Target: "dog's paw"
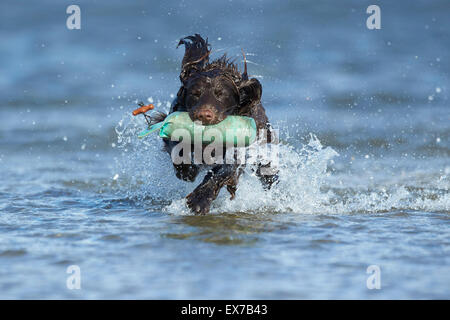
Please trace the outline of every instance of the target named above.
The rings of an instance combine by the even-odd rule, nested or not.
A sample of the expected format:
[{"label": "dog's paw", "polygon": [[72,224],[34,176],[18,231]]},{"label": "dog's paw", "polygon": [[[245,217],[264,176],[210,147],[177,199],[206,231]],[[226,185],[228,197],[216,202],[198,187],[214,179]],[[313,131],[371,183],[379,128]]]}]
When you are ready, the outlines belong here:
[{"label": "dog's paw", "polygon": [[214,199],[214,193],[210,189],[206,188],[199,188],[201,189],[196,189],[186,197],[186,202],[187,206],[191,209],[191,211],[197,214],[203,215],[209,213],[211,203]]},{"label": "dog's paw", "polygon": [[178,165],[174,165],[176,176],[178,179],[183,180],[189,182],[194,182],[196,177],[197,177],[199,170],[197,166],[182,164]]}]

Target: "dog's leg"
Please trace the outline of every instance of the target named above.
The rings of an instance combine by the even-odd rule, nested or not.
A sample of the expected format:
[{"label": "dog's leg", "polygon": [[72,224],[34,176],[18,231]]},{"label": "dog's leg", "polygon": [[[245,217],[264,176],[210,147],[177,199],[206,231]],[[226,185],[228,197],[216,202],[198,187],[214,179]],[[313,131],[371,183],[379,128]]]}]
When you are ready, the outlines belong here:
[{"label": "dog's leg", "polygon": [[[186,163],[181,163],[177,164],[173,163],[174,168],[176,176],[179,179],[190,182],[194,182],[200,170],[199,166],[194,164]],[[172,152],[173,148],[177,145],[178,142],[171,141],[167,139],[163,139],[164,143],[164,148],[167,153],[172,157]],[[182,154],[178,156],[182,157]]]},{"label": "dog's leg", "polygon": [[270,166],[270,164],[265,165],[259,164],[257,169],[255,173],[261,182],[265,190],[270,190],[271,187],[278,182],[278,170],[275,169]]},{"label": "dog's leg", "polygon": [[[272,186],[278,182],[278,170],[276,166],[273,162],[270,162],[265,164],[259,163],[255,172],[257,176],[260,180],[265,190],[270,190]],[[278,136],[269,123],[267,122],[265,125],[265,131],[261,131],[263,136],[258,137],[267,143],[269,143],[273,146],[279,144]],[[269,155],[271,157],[275,156],[277,157],[280,155],[277,153]]]},{"label": "dog's leg", "polygon": [[226,185],[233,198],[236,190],[236,187],[241,170],[237,165],[218,165],[213,168],[205,177],[201,184],[191,193],[186,198],[188,207],[196,214],[205,214],[209,212],[211,203],[218,195],[221,188]]},{"label": "dog's leg", "polygon": [[227,185],[227,190],[230,194],[231,195],[230,200],[233,200],[235,198],[235,194],[237,190],[237,183],[235,184],[231,184]]}]

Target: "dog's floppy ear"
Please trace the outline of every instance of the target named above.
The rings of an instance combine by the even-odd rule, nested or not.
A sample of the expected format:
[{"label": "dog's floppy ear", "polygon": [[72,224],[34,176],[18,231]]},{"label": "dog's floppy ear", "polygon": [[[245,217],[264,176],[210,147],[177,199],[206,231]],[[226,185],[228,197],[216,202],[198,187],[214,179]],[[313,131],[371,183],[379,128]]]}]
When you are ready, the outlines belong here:
[{"label": "dog's floppy ear", "polygon": [[185,107],[186,89],[183,87],[185,86],[181,86],[177,94],[177,97],[173,106],[170,112],[180,111],[184,111]]},{"label": "dog's floppy ear", "polygon": [[193,70],[201,70],[205,64],[209,62],[209,55],[211,51],[209,48],[208,39],[204,40],[198,33],[193,36],[183,37],[178,43],[177,48],[183,43],[185,47],[185,53],[183,58],[181,68],[180,79],[184,84],[187,79]]},{"label": "dog's floppy ear", "polygon": [[241,107],[246,107],[251,105],[256,102],[259,102],[261,98],[262,92],[262,87],[260,83],[256,78],[252,78],[252,79],[241,82],[239,86],[240,103],[239,103]]}]

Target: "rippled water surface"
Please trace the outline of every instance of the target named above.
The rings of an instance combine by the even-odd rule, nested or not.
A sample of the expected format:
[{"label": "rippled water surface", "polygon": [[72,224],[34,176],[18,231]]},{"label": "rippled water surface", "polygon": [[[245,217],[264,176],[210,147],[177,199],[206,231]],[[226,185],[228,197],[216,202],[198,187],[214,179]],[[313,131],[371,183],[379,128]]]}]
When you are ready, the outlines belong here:
[{"label": "rippled water surface", "polygon": [[[3,41],[0,56],[0,298],[265,298],[269,299],[352,298],[441,298],[450,299],[450,192],[450,120],[449,93],[450,30],[448,1],[382,2],[382,30],[368,31],[365,25],[367,1],[310,3],[298,1],[212,1],[148,3],[137,1],[78,1],[82,11],[82,30],[67,31],[65,24],[67,1],[20,2],[7,0],[0,3],[0,34]],[[198,32],[209,37],[215,58],[225,51],[241,65],[241,47],[248,53],[250,75],[258,77],[263,86],[263,103],[272,122],[281,132],[280,183],[268,193],[249,172],[243,175],[234,201],[222,190],[209,216],[191,216],[184,203],[184,197],[196,186],[177,180],[157,138],[136,139],[145,122],[129,115],[137,100],[152,101],[159,110],[166,110],[179,86],[179,66],[184,50],[175,48],[180,37]],[[69,290],[66,285],[68,266],[77,264],[81,271],[81,290]],[[381,270],[381,290],[369,290],[366,285],[368,266],[377,265]]]}]

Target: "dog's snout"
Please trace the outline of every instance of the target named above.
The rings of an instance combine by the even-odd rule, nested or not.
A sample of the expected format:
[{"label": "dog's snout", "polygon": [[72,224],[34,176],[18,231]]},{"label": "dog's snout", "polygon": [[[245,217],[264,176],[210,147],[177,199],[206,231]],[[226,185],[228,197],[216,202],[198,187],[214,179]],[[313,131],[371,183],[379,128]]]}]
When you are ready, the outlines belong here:
[{"label": "dog's snout", "polygon": [[215,113],[212,108],[206,107],[204,107],[194,112],[194,121],[199,121],[204,125],[208,125],[212,124],[216,121],[216,117]]},{"label": "dog's snout", "polygon": [[208,109],[204,109],[204,110],[199,111],[197,115],[197,119],[201,121],[203,123],[209,123],[214,119],[214,115],[212,111]]}]

